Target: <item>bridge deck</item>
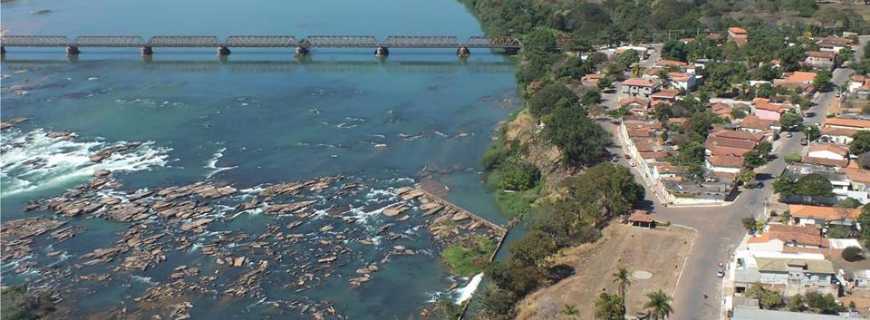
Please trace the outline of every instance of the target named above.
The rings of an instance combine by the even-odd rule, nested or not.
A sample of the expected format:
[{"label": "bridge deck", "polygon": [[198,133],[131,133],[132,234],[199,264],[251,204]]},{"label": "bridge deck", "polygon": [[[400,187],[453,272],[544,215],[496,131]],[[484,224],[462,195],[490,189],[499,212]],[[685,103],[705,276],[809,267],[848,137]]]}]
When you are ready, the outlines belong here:
[{"label": "bridge deck", "polygon": [[386,37],[381,43],[375,36],[361,35],[312,35],[298,42],[295,37],[287,35],[241,35],[229,36],[222,43],[216,36],[172,35],[155,36],[146,41],[142,37],[126,35],[116,36],[101,35],[93,36],[80,36],[71,41],[65,36],[3,35],[0,39],[0,44],[4,47],[63,47],[70,46],[93,47],[140,47],[144,46],[157,47],[189,48],[226,46],[231,47],[291,47],[300,46],[314,48],[374,48],[380,46],[391,48],[457,48],[457,47],[518,49],[522,46],[516,38],[504,38],[470,37],[466,42],[461,42],[454,36],[416,36],[394,35]]}]

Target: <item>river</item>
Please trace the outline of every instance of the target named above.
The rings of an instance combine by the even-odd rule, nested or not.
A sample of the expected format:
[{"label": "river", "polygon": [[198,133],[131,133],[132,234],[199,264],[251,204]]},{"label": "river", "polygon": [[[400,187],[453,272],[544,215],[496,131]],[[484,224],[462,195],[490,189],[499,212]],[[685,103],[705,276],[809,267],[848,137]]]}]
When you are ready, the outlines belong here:
[{"label": "river", "polygon": [[[212,49],[156,49],[153,61],[143,61],[136,49],[84,49],[79,58],[69,62],[61,48],[26,49],[10,48],[2,64],[2,121],[24,116],[28,120],[2,132],[2,221],[39,217],[59,218],[75,228],[75,238],[57,242],[43,235],[34,242],[31,255],[3,263],[2,285],[54,286],[60,290],[64,306],[81,315],[137,307],[134,301],[150,288],[171,282],[170,275],[179,266],[197,266],[203,274],[217,277],[207,292],[186,296],[193,318],[310,318],[295,303],[334,307],[338,314],[357,319],[402,319],[413,317],[438,294],[451,294],[450,285],[464,285],[469,279],[454,279],[440,262],[432,237],[421,224],[420,209],[412,208],[407,223],[391,221],[374,210],[396,200],[395,189],[411,185],[427,176],[449,187],[448,199],[498,223],[505,223],[480,180],[480,159],[498,123],[518,108],[512,65],[506,57],[479,49],[463,62],[451,50],[393,49],[388,59],[378,60],[367,50],[316,50],[306,59],[296,59],[288,49],[235,49],[226,61],[219,61]],[[460,3],[449,0],[390,0],[370,2],[339,0],[295,2],[264,0],[243,3],[215,0],[168,1],[100,0],[91,1],[19,0],[2,3],[3,31],[8,34],[77,35],[127,34],[147,37],[162,34],[202,34],[223,37],[235,34],[290,34],[299,38],[315,34],[414,35],[456,35],[460,39],[482,34],[479,24]],[[45,209],[25,213],[26,203],[53,197],[90,180],[98,170],[110,170],[126,192],[203,182],[231,185],[240,192],[220,204],[206,233],[185,236],[193,246],[178,245],[177,240],[160,239],[166,259],[143,271],[115,271],[125,255],[103,264],[84,266],[81,255],[113,245],[132,224],[91,217],[58,217]],[[223,293],[241,273],[218,265],[199,248],[224,232],[255,238],[272,226],[289,222],[286,217],[232,209],[264,185],[341,175],[345,181],[361,185],[359,192],[344,193],[330,188],[325,195],[314,195],[319,216],[299,228],[307,239],[321,243],[340,243],[349,249],[330,274],[298,288],[292,268],[320,248],[316,243],[301,243],[277,254],[301,256],[282,260],[272,257],[258,294],[229,298]],[[379,271],[369,281],[354,289],[347,281],[359,267],[379,261]],[[97,162],[89,158],[95,151],[133,141],[142,144]],[[227,245],[228,253],[266,260],[259,251]],[[354,224],[345,224],[325,212],[331,208],[347,208],[342,215],[355,215]],[[415,255],[384,257],[398,245],[414,249]],[[106,273],[112,276],[104,281],[61,281]],[[378,236],[380,228],[389,223],[399,239]],[[76,134],[70,140],[50,134],[59,130]],[[374,246],[357,245],[355,239],[373,240]],[[125,197],[114,189],[107,196]],[[316,232],[334,228],[340,232]],[[157,222],[148,226],[166,228]]]}]

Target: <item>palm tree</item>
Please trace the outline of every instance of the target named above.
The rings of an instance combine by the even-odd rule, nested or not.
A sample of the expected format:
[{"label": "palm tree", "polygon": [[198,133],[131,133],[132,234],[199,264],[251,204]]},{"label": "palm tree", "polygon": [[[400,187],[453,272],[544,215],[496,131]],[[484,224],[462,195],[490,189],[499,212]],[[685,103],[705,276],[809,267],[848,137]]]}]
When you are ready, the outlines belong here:
[{"label": "palm tree", "polygon": [[663,319],[667,319],[667,318],[673,310],[670,304],[671,304],[672,298],[665,293],[661,289],[647,294],[648,302],[643,306],[650,310],[655,320]]},{"label": "palm tree", "polygon": [[595,306],[595,315],[596,319],[607,320],[620,320],[624,319],[624,311],[623,313],[624,306],[623,299],[617,295],[612,295],[602,292],[596,301]]},{"label": "palm tree", "polygon": [[617,284],[618,288],[619,296],[626,300],[627,288],[631,285],[630,275],[629,271],[624,267],[619,267],[616,272],[612,273],[613,282]]}]

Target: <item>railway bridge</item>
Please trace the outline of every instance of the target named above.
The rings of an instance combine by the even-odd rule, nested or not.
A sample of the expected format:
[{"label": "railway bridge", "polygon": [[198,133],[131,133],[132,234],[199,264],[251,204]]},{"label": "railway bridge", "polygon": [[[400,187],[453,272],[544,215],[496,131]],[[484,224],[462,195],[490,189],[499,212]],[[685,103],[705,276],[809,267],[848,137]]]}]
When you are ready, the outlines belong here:
[{"label": "railway bridge", "polygon": [[375,36],[357,35],[311,35],[300,40],[290,35],[237,35],[229,36],[222,40],[216,36],[194,35],[159,35],[146,39],[140,36],[120,35],[83,35],[71,39],[66,36],[34,35],[2,35],[0,39],[0,53],[5,54],[6,48],[21,47],[25,48],[42,47],[52,47],[65,48],[67,55],[75,56],[81,53],[82,48],[139,48],[142,56],[152,56],[157,48],[215,48],[220,56],[231,55],[231,48],[294,48],[297,55],[306,55],[314,48],[364,48],[373,49],[374,54],[381,57],[388,57],[390,48],[446,48],[455,49],[458,56],[469,56],[472,48],[499,49],[511,55],[521,49],[521,43],[516,38],[500,37],[491,38],[479,36],[473,36],[463,41],[454,36],[391,35],[379,41]]}]

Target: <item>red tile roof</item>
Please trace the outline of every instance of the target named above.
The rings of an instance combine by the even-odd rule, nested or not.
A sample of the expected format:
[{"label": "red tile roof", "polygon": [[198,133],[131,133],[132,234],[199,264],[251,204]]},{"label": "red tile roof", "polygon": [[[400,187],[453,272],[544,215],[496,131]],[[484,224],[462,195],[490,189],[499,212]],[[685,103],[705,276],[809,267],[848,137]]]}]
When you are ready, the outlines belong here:
[{"label": "red tile roof", "polygon": [[859,129],[870,129],[870,120],[857,119],[841,118],[828,118],[824,120],[824,125],[828,126],[847,127]]},{"label": "red tile roof", "polygon": [[759,236],[748,239],[750,243],[761,243],[776,239],[789,243],[793,242],[802,245],[821,247],[828,247],[828,241],[822,237],[819,227],[810,225],[806,226],[792,226],[777,224],[769,224],[766,232]]},{"label": "red tile roof", "polygon": [[654,214],[650,214],[648,211],[642,210],[635,210],[630,216],[628,220],[631,222],[633,222],[650,223],[654,222],[655,216]]},{"label": "red tile roof", "polygon": [[747,34],[747,32],[744,28],[738,27],[730,27],[728,30],[729,33],[734,34]]},{"label": "red tile roof", "polygon": [[740,125],[741,128],[753,129],[758,130],[768,130],[771,126],[777,122],[772,120],[767,120],[761,119],[754,115],[750,115],[745,117],[742,121]]},{"label": "red tile roof", "polygon": [[707,161],[713,166],[718,167],[722,167],[739,168],[743,166],[744,160],[743,156],[723,155],[712,155],[707,158]]},{"label": "red tile roof", "polygon": [[820,206],[798,205],[789,205],[789,212],[792,217],[801,218],[807,218],[828,221],[838,221],[846,219],[856,221],[862,210],[858,208],[853,209],[849,208],[826,207]]},{"label": "red tile roof", "polygon": [[651,95],[651,98],[668,99],[675,99],[679,94],[680,96],[680,92],[679,90],[671,89],[667,89],[665,90],[661,90],[656,92]]},{"label": "red tile roof", "polygon": [[631,78],[624,81],[623,85],[633,86],[648,87],[653,87],[657,85],[653,82],[649,80],[637,78]]},{"label": "red tile roof", "polygon": [[835,52],[825,51],[809,51],[806,53],[808,57],[821,58],[829,59],[831,60],[835,59],[837,55]]}]

